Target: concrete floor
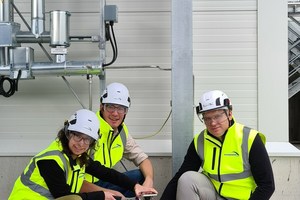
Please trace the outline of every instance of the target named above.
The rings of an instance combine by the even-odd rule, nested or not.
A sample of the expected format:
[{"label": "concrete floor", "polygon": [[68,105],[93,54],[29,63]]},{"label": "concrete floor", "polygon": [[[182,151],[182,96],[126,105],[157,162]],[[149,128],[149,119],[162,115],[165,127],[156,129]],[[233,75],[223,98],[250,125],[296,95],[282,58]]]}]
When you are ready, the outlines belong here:
[{"label": "concrete floor", "polygon": [[[299,200],[300,194],[300,157],[286,156],[271,156],[270,159],[272,164],[275,180],[276,188],[275,192],[271,198],[271,200]],[[31,157],[0,157],[0,199],[3,200],[7,199],[12,188],[14,182],[17,177],[23,170],[29,161]],[[170,156],[156,156],[150,158],[153,164],[155,171],[155,187],[158,191],[159,195],[152,199],[159,199],[166,185],[172,176],[172,160]],[[135,167],[126,161],[123,162],[129,170]],[[121,171],[124,171],[124,168],[120,165],[116,168]]]},{"label": "concrete floor", "polygon": [[[7,199],[12,189],[14,183],[17,177],[21,174],[28,163],[32,157],[0,157],[0,199],[3,200]],[[155,187],[158,191],[159,195],[152,199],[159,199],[162,192],[165,186],[169,181],[172,174],[171,168],[172,164],[171,157],[151,157],[152,164],[155,170],[155,175],[154,179]],[[125,160],[123,162],[127,169],[132,169],[136,167],[133,164]],[[119,171],[124,171],[124,169],[120,163],[116,168]]]}]

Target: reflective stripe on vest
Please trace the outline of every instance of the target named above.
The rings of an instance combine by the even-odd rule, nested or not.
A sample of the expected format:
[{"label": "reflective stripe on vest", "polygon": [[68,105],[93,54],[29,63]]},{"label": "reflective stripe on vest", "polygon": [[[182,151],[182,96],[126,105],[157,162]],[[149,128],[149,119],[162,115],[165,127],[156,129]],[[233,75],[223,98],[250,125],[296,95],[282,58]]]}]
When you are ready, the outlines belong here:
[{"label": "reflective stripe on vest", "polygon": [[235,123],[229,127],[223,141],[218,140],[217,138],[210,134],[205,130],[198,134],[194,138],[194,143],[196,151],[202,161],[201,168],[203,169],[201,173],[205,174],[211,181],[219,195],[228,199],[240,199],[242,200],[249,199],[251,195],[257,186],[252,175],[249,159],[249,153],[252,147],[252,145],[256,137],[259,136],[263,143],[265,144],[266,139],[264,135],[255,130],[238,123]]},{"label": "reflective stripe on vest", "polygon": [[[248,159],[249,155],[248,148],[248,142],[249,134],[251,129],[245,126],[244,125],[243,132],[242,150],[243,154],[242,156],[244,167],[244,171],[240,173],[220,175],[216,175],[210,174],[208,172],[209,177],[217,181],[224,182],[239,179],[246,178],[250,176],[252,176],[252,174],[250,170],[250,164]],[[203,166],[205,159],[204,154],[203,156],[204,150],[204,131],[202,131],[198,138],[198,154],[203,162],[202,161],[202,166]]]},{"label": "reflective stripe on vest", "polygon": [[[121,140],[124,148],[126,145],[127,139],[126,134],[123,128],[122,129],[120,133],[117,137],[120,136],[121,138]],[[90,156],[94,161],[95,157],[95,149],[92,149],[90,152]],[[105,163],[101,163],[101,164],[106,165],[106,163]],[[100,147],[99,149],[102,149],[104,151],[103,148]],[[105,153],[103,152],[103,154],[105,158]],[[103,160],[105,161],[103,162],[105,162],[106,159],[104,158]],[[112,164],[109,165],[112,167]]]},{"label": "reflective stripe on vest", "polygon": [[[243,154],[242,156],[244,167],[244,171],[240,173],[229,174],[221,175],[223,174],[217,175],[209,174],[208,172],[209,177],[217,181],[223,182],[240,179],[250,177],[248,176],[252,176],[252,174],[250,170],[250,164],[248,159],[249,155],[248,148],[248,140],[251,129],[245,126],[244,126],[243,130],[242,149]],[[201,168],[203,165],[205,160],[204,153],[204,131],[202,131],[199,136],[198,139],[198,154],[202,161],[203,161],[202,164]]]},{"label": "reflective stripe on vest", "polygon": [[70,186],[70,193],[79,193],[84,179],[85,170],[85,166],[80,167],[80,165],[74,162],[74,165],[70,163],[70,159],[66,154],[62,152],[62,148],[61,143],[57,140],[55,140],[45,149],[32,158],[31,160],[24,170],[24,171],[18,178],[15,183],[12,191],[9,197],[10,200],[13,200],[26,198],[43,200],[49,199],[53,199],[53,196],[52,196],[48,186],[44,179],[41,175],[37,163],[40,161],[47,160],[51,160],[55,162],[62,171],[66,184]]},{"label": "reflective stripe on vest", "polygon": [[[96,114],[99,120],[100,126],[100,134],[101,134],[97,142],[96,147],[96,148],[90,151],[90,156],[93,160],[98,161],[103,165],[109,168],[111,168],[122,159],[124,150],[125,147],[127,142],[128,132],[126,125],[122,123],[120,132],[115,136],[117,137],[113,137],[114,131],[110,125],[102,118],[99,111]],[[91,174],[86,174],[85,179],[90,182],[97,182],[98,180],[97,178],[90,175]]]},{"label": "reflective stripe on vest", "polygon": [[55,156],[59,156],[63,163],[64,163],[64,167],[66,177],[66,181],[68,179],[67,174],[68,174],[68,170],[65,166],[67,166],[67,162],[65,158],[61,152],[57,150],[53,150],[55,151],[50,151],[38,156],[33,158],[33,160],[29,166],[27,171],[24,175],[24,171],[21,175],[21,177],[20,179],[23,184],[28,187],[33,191],[34,191],[47,198],[53,198],[53,197],[48,190],[41,186],[30,180],[30,178],[36,167],[35,162],[36,164],[35,160],[46,156],[50,156],[54,155]]},{"label": "reflective stripe on vest", "polygon": [[[115,140],[119,137],[121,138],[121,140],[123,147],[123,152],[127,142],[127,136],[128,134],[125,127],[126,127],[125,124],[122,124],[122,128],[119,134],[112,140],[108,138],[107,139],[105,143],[100,143],[99,141],[103,141],[101,139],[102,135],[99,139],[97,144],[98,145],[96,149],[94,149],[90,150],[90,157],[94,160],[99,161],[101,164],[106,166],[107,167],[112,168],[117,162],[121,160],[123,155],[121,155],[121,157],[114,159],[116,161],[112,162],[112,157],[115,155],[111,155],[110,151],[111,147],[111,146]],[[109,124],[99,115],[99,111],[98,110],[97,115],[98,119],[103,123],[100,126],[102,127],[100,131],[101,132],[106,130],[103,130],[105,126],[108,126],[109,127],[108,134],[111,135],[114,133]],[[109,152],[108,158],[106,158],[105,148],[109,149],[108,150]],[[98,156],[95,157],[95,154],[100,155],[101,155],[102,159]],[[107,159],[109,159],[109,163],[108,164]],[[94,151],[98,151],[97,153]],[[101,151],[102,149],[102,153]]]},{"label": "reflective stripe on vest", "polygon": [[124,129],[125,128],[122,128],[120,134],[119,134],[121,138],[122,144],[123,142],[123,147],[127,146],[126,145],[127,139],[127,135]]}]

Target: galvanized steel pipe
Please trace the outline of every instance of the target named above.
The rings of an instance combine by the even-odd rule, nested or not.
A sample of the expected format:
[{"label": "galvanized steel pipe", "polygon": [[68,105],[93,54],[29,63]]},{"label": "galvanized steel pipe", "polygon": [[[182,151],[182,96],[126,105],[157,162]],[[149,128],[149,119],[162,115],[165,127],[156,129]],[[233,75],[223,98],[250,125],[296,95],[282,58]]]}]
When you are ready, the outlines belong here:
[{"label": "galvanized steel pipe", "polygon": [[[61,63],[43,62],[37,63],[33,63],[31,67],[31,71],[33,76],[64,76],[83,75],[89,74],[92,75],[100,75],[103,73],[102,68],[102,63],[99,61],[68,61]],[[0,66],[0,75],[10,76],[11,72],[11,67],[9,66]]]}]

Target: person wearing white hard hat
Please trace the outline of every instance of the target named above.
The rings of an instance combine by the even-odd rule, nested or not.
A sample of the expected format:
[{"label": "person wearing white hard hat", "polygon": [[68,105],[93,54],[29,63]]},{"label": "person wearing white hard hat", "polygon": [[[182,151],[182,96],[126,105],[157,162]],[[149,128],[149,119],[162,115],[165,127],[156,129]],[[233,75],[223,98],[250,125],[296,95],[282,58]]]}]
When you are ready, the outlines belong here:
[{"label": "person wearing white hard hat", "polygon": [[[114,82],[108,85],[103,92],[100,99],[100,110],[96,113],[100,122],[101,130],[100,129],[101,136],[97,142],[97,147],[95,151],[91,153],[91,157],[107,167],[112,168],[119,162],[120,162],[123,157],[132,162],[140,168],[124,172],[127,176],[145,186],[149,187],[153,187],[153,169],[152,164],[148,157],[129,133],[126,125],[124,122],[125,118],[131,103],[129,92],[126,86],[121,83]],[[100,180],[91,176],[86,176],[86,180],[99,186],[105,188],[120,191],[125,197],[131,197],[135,194],[130,191],[126,190],[106,181]],[[93,191],[93,184],[91,186],[82,191]]]},{"label": "person wearing white hard hat", "polygon": [[200,133],[195,135],[188,149],[181,167],[167,185],[162,195],[161,200],[182,200],[186,199],[193,200],[231,200],[235,199],[246,200],[269,200],[275,190],[274,177],[269,157],[265,147],[266,138],[262,133],[250,128],[236,122],[232,112],[232,105],[230,100],[224,92],[217,90],[213,90],[203,94],[196,109],[196,112],[201,121],[205,124],[206,128]]},{"label": "person wearing white hard hat", "polygon": [[133,191],[139,196],[143,193],[152,192],[157,192],[152,188],[147,188],[138,184],[137,182],[131,180],[123,174],[102,165],[98,162],[91,160],[88,154],[88,150],[94,148],[96,142],[99,136],[99,124],[98,119],[94,112],[84,109],[76,111],[64,124],[64,127],[59,131],[56,139],[45,149],[32,158],[30,162],[21,175],[17,179],[8,200],[32,199],[37,200],[55,199],[62,200],[85,200],[92,199],[107,200],[109,199],[114,200],[116,195],[108,191],[101,191],[86,193],[81,193],[80,191],[84,181],[84,176],[87,171],[99,178],[109,181]]}]

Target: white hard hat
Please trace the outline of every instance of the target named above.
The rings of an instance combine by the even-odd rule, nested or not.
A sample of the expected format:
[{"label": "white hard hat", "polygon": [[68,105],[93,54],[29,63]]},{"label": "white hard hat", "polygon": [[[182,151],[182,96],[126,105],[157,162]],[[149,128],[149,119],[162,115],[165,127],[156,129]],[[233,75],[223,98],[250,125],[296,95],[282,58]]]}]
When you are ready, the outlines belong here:
[{"label": "white hard hat", "polygon": [[103,104],[107,103],[114,104],[122,105],[128,108],[129,108],[130,104],[130,99],[129,92],[126,86],[120,83],[112,83],[107,86],[102,95],[100,100]]},{"label": "white hard hat", "polygon": [[82,109],[77,111],[69,118],[67,128],[70,131],[74,131],[82,133],[91,137],[96,140],[98,139],[99,128],[100,124],[98,119],[95,113],[89,110],[85,109]]},{"label": "white hard hat", "polygon": [[200,105],[196,107],[196,111],[198,115],[199,114],[207,111],[219,109],[230,109],[231,111],[232,107],[231,102],[227,95],[223,92],[219,90],[214,90],[212,91],[211,91],[204,93],[200,99],[199,104]]}]

